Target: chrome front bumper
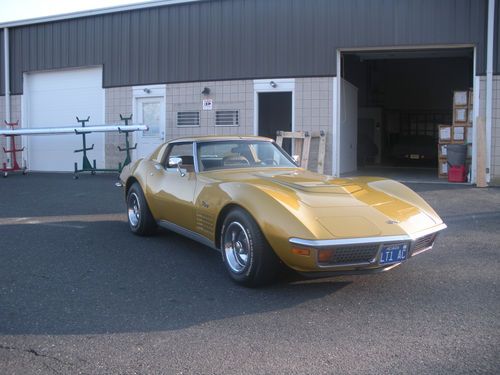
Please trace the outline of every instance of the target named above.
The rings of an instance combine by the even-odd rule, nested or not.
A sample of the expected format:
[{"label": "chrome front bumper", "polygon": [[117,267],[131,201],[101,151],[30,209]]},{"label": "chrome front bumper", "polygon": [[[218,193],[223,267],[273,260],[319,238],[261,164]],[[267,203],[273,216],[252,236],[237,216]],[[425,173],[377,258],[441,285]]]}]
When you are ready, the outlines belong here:
[{"label": "chrome front bumper", "polygon": [[[343,271],[350,270],[349,272],[364,270],[381,271],[393,268],[403,262],[388,264],[380,264],[380,254],[383,246],[392,244],[403,243],[409,243],[409,252],[406,260],[425,251],[432,249],[434,243],[438,233],[447,227],[444,223],[432,228],[409,235],[387,236],[354,238],[319,240],[310,240],[295,238],[290,238],[289,241],[293,246],[303,247],[315,251],[316,263],[318,270],[323,271]],[[329,249],[334,249],[341,255],[327,264],[320,262],[318,256],[319,250],[326,250]],[[360,258],[359,253],[363,253]]]}]

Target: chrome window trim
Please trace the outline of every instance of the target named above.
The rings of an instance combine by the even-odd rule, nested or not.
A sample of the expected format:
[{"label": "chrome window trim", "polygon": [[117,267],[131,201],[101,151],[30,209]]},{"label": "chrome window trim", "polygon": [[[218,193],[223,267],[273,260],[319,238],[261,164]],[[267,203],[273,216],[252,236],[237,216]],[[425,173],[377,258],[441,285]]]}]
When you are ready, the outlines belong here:
[{"label": "chrome window trim", "polygon": [[320,240],[310,240],[298,238],[290,238],[289,242],[294,245],[316,248],[336,246],[354,245],[363,244],[370,244],[412,241],[432,233],[438,232],[447,228],[446,224],[442,223],[434,227],[408,235],[388,236],[366,237],[336,239]]},{"label": "chrome window trim", "polygon": [[198,142],[197,141],[193,141],[193,152],[194,166],[194,170],[195,174],[199,174],[198,158],[197,145]]}]

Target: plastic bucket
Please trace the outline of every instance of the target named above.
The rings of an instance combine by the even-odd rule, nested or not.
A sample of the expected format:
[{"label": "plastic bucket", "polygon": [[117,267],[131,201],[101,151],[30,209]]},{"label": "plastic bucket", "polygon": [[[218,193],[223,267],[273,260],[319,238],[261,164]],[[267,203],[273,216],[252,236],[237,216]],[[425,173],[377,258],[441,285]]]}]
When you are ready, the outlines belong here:
[{"label": "plastic bucket", "polygon": [[465,165],[467,153],[467,145],[463,144],[449,144],[447,147],[447,154],[448,164],[452,166],[460,166]]}]

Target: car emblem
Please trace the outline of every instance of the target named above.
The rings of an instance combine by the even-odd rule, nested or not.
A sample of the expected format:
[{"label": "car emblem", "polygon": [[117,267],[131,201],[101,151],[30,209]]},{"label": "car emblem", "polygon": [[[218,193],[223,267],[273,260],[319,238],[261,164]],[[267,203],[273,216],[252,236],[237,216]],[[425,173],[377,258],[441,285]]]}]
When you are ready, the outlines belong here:
[{"label": "car emblem", "polygon": [[387,220],[386,223],[389,224],[399,224],[400,222],[401,221],[393,220]]}]

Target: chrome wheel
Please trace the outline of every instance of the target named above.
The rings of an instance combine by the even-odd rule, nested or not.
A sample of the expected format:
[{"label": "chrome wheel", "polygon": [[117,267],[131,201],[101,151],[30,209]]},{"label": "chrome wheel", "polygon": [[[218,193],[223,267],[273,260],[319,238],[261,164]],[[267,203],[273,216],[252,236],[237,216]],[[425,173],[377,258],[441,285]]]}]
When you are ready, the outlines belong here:
[{"label": "chrome wheel", "polygon": [[140,206],[139,199],[136,193],[132,192],[129,196],[128,203],[128,218],[129,222],[132,227],[136,227],[139,225],[140,219]]},{"label": "chrome wheel", "polygon": [[231,270],[236,273],[239,273],[243,271],[249,262],[250,248],[250,243],[248,235],[244,227],[238,222],[231,222],[227,227],[224,233],[223,244],[224,242],[224,250],[227,263]]}]

